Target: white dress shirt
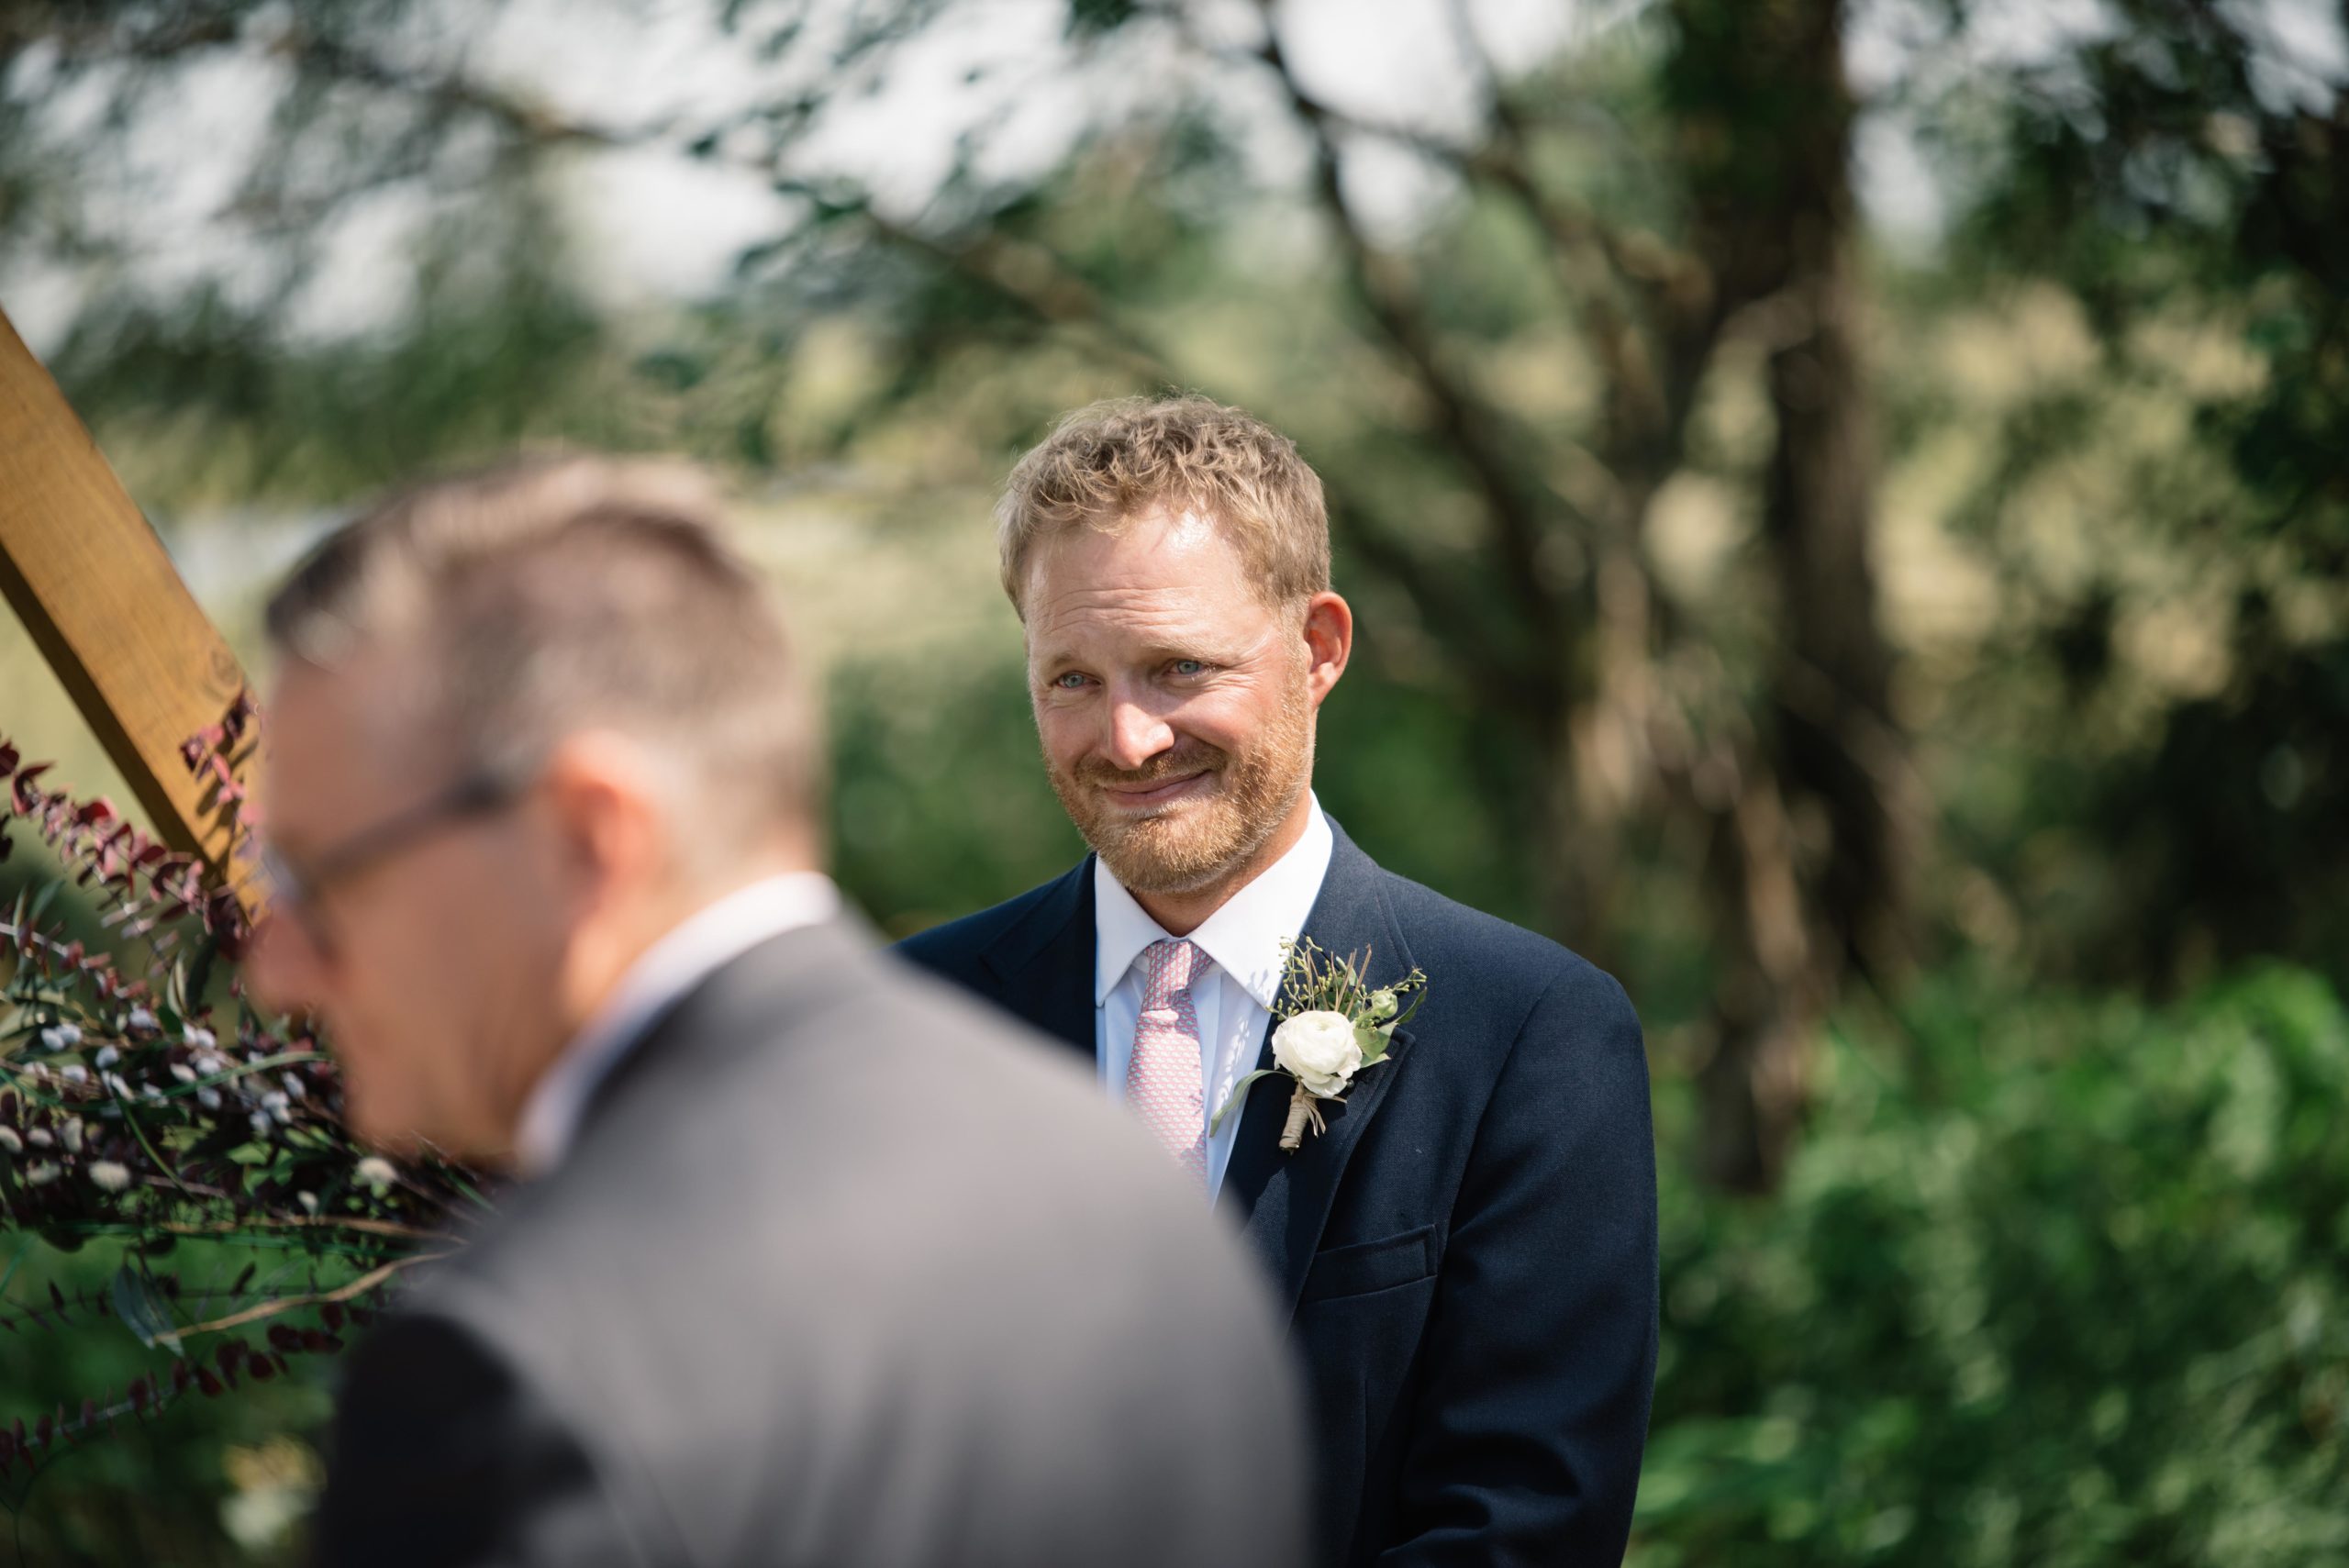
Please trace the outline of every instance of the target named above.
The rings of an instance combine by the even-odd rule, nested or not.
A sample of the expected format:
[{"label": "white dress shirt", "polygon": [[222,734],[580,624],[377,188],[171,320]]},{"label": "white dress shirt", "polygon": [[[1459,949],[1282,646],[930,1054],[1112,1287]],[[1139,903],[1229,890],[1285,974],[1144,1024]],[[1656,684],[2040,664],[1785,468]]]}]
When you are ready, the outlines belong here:
[{"label": "white dress shirt", "polygon": [[533,1088],[517,1126],[515,1168],[524,1179],[541,1177],[562,1162],[593,1094],[662,1013],[720,967],[772,937],[831,918],[841,908],[837,888],[828,877],[815,873],[793,873],[762,880],[723,896],[678,924],[640,955]]},{"label": "white dress shirt", "polygon": [[[1319,894],[1331,858],[1334,836],[1315,797],[1306,829],[1297,844],[1187,935],[1213,967],[1197,972],[1190,989],[1202,1044],[1202,1130],[1226,1101],[1237,1078],[1254,1068],[1278,995],[1283,968],[1282,943],[1298,937]],[[1122,1099],[1142,999],[1142,953],[1152,943],[1171,938],[1096,858],[1094,870],[1097,930],[1097,1059],[1101,1078],[1112,1095]],[[1208,1193],[1211,1200],[1220,1185],[1241,1118],[1235,1111],[1207,1140]]]}]

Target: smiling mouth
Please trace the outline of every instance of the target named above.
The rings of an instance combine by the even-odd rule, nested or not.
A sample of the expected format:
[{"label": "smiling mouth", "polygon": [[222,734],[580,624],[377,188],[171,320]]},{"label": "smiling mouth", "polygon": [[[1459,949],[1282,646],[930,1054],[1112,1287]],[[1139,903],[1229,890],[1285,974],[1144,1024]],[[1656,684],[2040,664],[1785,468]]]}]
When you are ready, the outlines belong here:
[{"label": "smiling mouth", "polygon": [[1099,785],[1102,794],[1114,805],[1128,809],[1144,809],[1163,805],[1184,797],[1209,775],[1209,771],[1204,770],[1169,781],[1141,787]]}]

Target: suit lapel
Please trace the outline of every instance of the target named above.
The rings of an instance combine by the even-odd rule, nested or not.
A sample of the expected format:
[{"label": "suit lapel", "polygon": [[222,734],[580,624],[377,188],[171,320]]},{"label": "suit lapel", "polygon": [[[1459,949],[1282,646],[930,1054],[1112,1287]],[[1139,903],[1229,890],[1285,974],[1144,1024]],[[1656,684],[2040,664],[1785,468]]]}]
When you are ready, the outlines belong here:
[{"label": "suit lapel", "polygon": [[[1341,1104],[1323,1106],[1328,1130],[1308,1136],[1297,1152],[1285,1155],[1277,1146],[1292,1086],[1284,1076],[1259,1080],[1249,1094],[1219,1197],[1219,1205],[1243,1218],[1248,1239],[1272,1269],[1284,1312],[1293,1309],[1336,1196],[1341,1177],[1364,1129],[1376,1113],[1413,1042],[1406,1028],[1395,1031],[1386,1061],[1361,1073]],[[1335,840],[1329,870],[1302,934],[1336,957],[1369,957],[1367,978],[1374,986],[1399,980],[1413,967],[1381,884],[1384,873],[1332,823]],[[1256,1066],[1272,1067],[1269,1023]]]},{"label": "suit lapel", "polygon": [[1024,919],[1005,932],[980,956],[998,983],[1001,1005],[1042,1031],[1078,1051],[1088,1062],[1097,1059],[1094,994],[1096,934],[1092,860],[1090,856],[1048,888]]},{"label": "suit lapel", "polygon": [[[1276,1147],[1287,1106],[1286,1079],[1262,1079],[1249,1093],[1217,1205],[1242,1221],[1251,1244],[1271,1269],[1284,1312],[1293,1310],[1353,1152],[1414,1044],[1408,1028],[1396,1030],[1385,1062],[1362,1073],[1342,1103],[1324,1106],[1327,1131],[1308,1137],[1294,1155]],[[1097,933],[1090,856],[1048,888],[1027,916],[980,955],[1007,1008],[1092,1062],[1097,1060],[1094,989]],[[1399,980],[1413,965],[1382,887],[1384,873],[1334,823],[1331,862],[1302,933],[1337,957],[1370,955],[1368,978],[1374,985]],[[1260,1044],[1257,1067],[1272,1066],[1269,1023]]]}]

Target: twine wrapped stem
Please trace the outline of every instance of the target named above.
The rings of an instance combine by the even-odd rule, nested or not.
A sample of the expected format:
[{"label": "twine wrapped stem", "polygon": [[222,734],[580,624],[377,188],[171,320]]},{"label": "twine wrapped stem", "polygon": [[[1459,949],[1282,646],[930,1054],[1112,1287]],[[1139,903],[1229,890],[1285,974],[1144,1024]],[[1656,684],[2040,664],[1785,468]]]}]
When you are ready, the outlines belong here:
[{"label": "twine wrapped stem", "polygon": [[1285,1152],[1295,1152],[1301,1145],[1304,1130],[1309,1122],[1317,1135],[1326,1130],[1326,1124],[1312,1095],[1303,1083],[1299,1081],[1293,1094],[1279,1146]]}]

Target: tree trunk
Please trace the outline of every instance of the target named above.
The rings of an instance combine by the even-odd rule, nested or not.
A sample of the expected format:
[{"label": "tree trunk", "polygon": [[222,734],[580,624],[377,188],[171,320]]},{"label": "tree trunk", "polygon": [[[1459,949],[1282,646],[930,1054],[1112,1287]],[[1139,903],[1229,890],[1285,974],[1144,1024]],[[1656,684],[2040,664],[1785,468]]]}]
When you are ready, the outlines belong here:
[{"label": "tree trunk", "polygon": [[[1819,813],[1828,837],[1815,874],[1817,917],[1842,951],[1821,956],[1832,967],[1852,964],[1880,978],[1897,974],[1906,962],[1905,920],[1910,866],[1908,755],[1891,711],[1892,653],[1878,623],[1872,558],[1874,439],[1854,325],[1856,299],[1844,218],[1811,212],[1797,216],[1797,267],[1787,291],[1797,330],[1771,357],[1768,382],[1778,430],[1765,499],[1765,528],[1777,577],[1781,646],[1770,695],[1776,769],[1790,795]],[[1838,163],[1834,185],[1819,194],[1848,197]]]},{"label": "tree trunk", "polygon": [[1770,329],[1767,389],[1777,428],[1765,496],[1764,529],[1777,588],[1778,646],[1750,756],[1730,769],[1737,785],[1718,806],[1710,872],[1722,971],[1714,1003],[1714,1052],[1701,1074],[1703,1169],[1731,1190],[1767,1191],[1784,1173],[1807,1101],[1809,1044],[1849,966],[1895,973],[1904,952],[1911,822],[1907,748],[1890,712],[1891,651],[1879,628],[1871,553],[1875,447],[1857,331],[1850,169],[1853,104],[1843,74],[1841,0],[1677,0],[1678,36],[1668,80],[1684,118],[1683,151],[1696,199],[1695,242],[1712,276],[1717,310],[1751,312]]},{"label": "tree trunk", "polygon": [[1709,870],[1717,904],[1717,976],[1713,999],[1714,1050],[1698,1077],[1702,1138],[1699,1168],[1709,1182],[1724,1190],[1758,1193],[1775,1189],[1795,1144],[1807,1098],[1811,1044],[1823,998],[1819,990],[1827,972],[1806,915],[1791,828],[1775,779],[1758,769],[1737,780],[1734,797],[1718,823]]}]

